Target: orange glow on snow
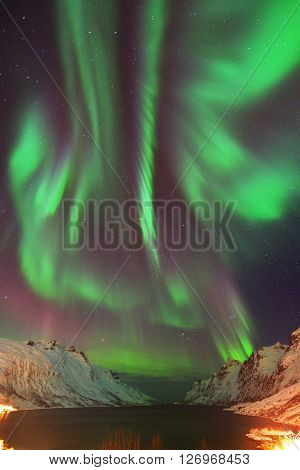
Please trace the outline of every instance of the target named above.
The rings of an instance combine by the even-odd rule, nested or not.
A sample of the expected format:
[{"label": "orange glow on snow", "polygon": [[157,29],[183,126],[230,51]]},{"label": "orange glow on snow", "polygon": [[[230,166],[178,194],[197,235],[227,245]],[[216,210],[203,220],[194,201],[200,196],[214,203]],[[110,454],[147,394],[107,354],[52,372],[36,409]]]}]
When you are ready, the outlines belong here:
[{"label": "orange glow on snow", "polygon": [[260,429],[251,429],[247,435],[247,437],[260,443],[258,447],[259,449],[268,450],[300,450],[300,432],[295,432],[291,430],[282,430],[266,428]]},{"label": "orange glow on snow", "polygon": [[0,440],[0,450],[14,450],[14,448],[13,447],[9,448],[6,444],[4,440]]},{"label": "orange glow on snow", "polygon": [[1,417],[8,414],[13,411],[17,411],[17,409],[9,405],[4,405],[0,404],[0,417]]}]

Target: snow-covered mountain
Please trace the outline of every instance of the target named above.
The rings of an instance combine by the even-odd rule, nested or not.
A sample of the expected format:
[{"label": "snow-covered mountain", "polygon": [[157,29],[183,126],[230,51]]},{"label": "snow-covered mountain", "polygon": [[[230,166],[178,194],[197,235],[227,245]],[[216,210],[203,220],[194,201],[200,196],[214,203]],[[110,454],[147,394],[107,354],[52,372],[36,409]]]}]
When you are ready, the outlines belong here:
[{"label": "snow-covered mountain", "polygon": [[213,374],[209,379],[201,380],[195,380],[190,391],[186,394],[185,401],[191,404],[214,405],[227,404],[236,402],[238,391],[237,387],[238,379],[242,364],[238,361],[234,360],[228,360],[217,373]]},{"label": "snow-covered mountain", "polygon": [[295,423],[300,423],[300,328],[292,333],[290,345],[288,346],[277,343],[273,346],[269,346],[253,352],[251,356],[243,363],[235,360],[230,360],[208,379],[194,381],[191,389],[185,397],[185,402],[190,404],[213,405],[220,405],[224,406],[239,404],[231,409],[242,414],[253,414],[270,417]]},{"label": "snow-covered mountain", "polygon": [[151,403],[151,399],[139,391],[123,383],[110,371],[93,367],[83,352],[78,352],[74,347],[64,348],[58,345],[56,341],[49,342],[43,341],[28,341],[26,344],[0,338],[0,403],[12,405],[18,409],[27,409],[57,407],[110,406],[146,405]]},{"label": "snow-covered mountain", "polygon": [[272,420],[284,423],[288,423],[300,426],[300,383],[298,383],[285,388],[284,388],[275,394],[260,401],[245,403],[234,405],[228,409],[238,414],[264,417],[272,419]]}]

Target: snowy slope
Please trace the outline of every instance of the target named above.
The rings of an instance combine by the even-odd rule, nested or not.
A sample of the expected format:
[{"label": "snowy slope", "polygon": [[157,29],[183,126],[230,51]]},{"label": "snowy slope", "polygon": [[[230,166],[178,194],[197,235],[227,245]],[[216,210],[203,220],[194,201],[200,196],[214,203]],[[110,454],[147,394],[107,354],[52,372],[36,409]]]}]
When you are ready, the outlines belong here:
[{"label": "snowy slope", "polygon": [[237,384],[238,389],[237,402],[253,401],[265,398],[267,396],[273,393],[274,385],[274,378],[276,374],[279,363],[287,352],[288,347],[277,342],[275,345],[261,348],[260,350],[254,352],[242,365]]},{"label": "snowy slope", "polygon": [[25,344],[10,340],[0,339],[0,403],[13,405],[18,409],[28,409],[54,407],[109,406],[147,405],[152,400],[137,390],[122,383],[110,371],[93,367],[88,360],[83,352],[76,351],[74,347],[64,348],[58,345],[55,341],[51,342],[39,341]]},{"label": "snowy slope", "polygon": [[278,343],[270,347],[266,347],[254,352],[243,364],[236,360],[228,360],[217,373],[213,374],[209,379],[195,381],[191,389],[185,397],[185,401],[196,404],[211,405],[218,405],[257,400],[265,397],[271,391],[274,386],[274,374],[277,369],[279,363],[287,351],[287,347]]},{"label": "snowy slope", "polygon": [[274,384],[273,391],[278,391],[285,387],[295,384],[300,382],[300,328],[292,333],[290,345],[287,349],[287,352],[283,356],[279,362],[274,379]]},{"label": "snowy slope", "polygon": [[290,345],[286,346],[276,342],[275,346],[264,347],[255,352],[243,363],[236,361],[230,360],[217,372],[208,379],[195,381],[191,389],[185,397],[185,402],[190,404],[213,405],[227,405],[238,404],[231,409],[242,414],[264,416],[296,424],[300,423],[300,328],[292,333]]},{"label": "snowy slope", "polygon": [[274,421],[285,423],[288,423],[300,426],[300,383],[284,388],[276,394],[257,402],[251,403],[244,403],[232,406],[229,410],[238,414],[256,416],[270,418]]},{"label": "snowy slope", "polygon": [[234,360],[228,360],[217,373],[213,374],[211,378],[206,380],[198,380],[194,381],[192,388],[187,394],[185,398],[186,402],[194,404],[211,405],[216,405],[236,402],[238,392],[237,385],[238,376],[240,372],[242,364],[238,361]]}]

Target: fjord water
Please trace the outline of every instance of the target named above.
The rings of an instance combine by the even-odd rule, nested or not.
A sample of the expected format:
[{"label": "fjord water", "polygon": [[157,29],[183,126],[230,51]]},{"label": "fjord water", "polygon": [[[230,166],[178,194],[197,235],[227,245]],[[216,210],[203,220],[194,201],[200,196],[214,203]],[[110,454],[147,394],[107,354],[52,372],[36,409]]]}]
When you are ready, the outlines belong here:
[{"label": "fjord water", "polygon": [[[37,410],[25,412],[12,412],[5,421],[0,421],[0,438],[6,440],[11,435],[8,443],[16,449],[100,449],[102,443],[108,435],[116,430],[123,429],[133,434],[140,433],[141,449],[150,449],[149,444],[153,435],[159,433],[163,449],[257,449],[257,444],[244,436],[252,427],[270,427],[270,421],[262,418],[235,415],[218,407],[212,407],[177,405],[160,405],[158,406],[122,408],[90,408]],[[272,427],[283,428],[273,423]]]}]

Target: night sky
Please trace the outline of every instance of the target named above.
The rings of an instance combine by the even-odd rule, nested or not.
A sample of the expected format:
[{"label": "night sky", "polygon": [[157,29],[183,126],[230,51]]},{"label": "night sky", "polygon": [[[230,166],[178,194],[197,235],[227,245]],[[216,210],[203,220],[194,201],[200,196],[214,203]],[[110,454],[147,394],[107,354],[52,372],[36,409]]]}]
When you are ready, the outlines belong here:
[{"label": "night sky", "polygon": [[[300,16],[299,2],[294,0],[112,1],[100,0],[0,0],[1,24],[0,32],[1,194],[0,208],[1,232],[0,336],[19,340],[49,338],[84,349],[94,363],[117,371],[122,377],[165,400],[177,399],[195,377],[207,377],[230,357],[244,361],[255,348],[278,341],[287,342],[291,333],[300,323],[299,156],[300,92],[299,88]],[[136,198],[141,202],[140,229],[145,248],[137,252],[93,250],[63,252],[61,240],[61,209],[64,198],[77,198],[81,201]],[[218,250],[170,252],[166,249],[154,250],[158,228],[162,222],[146,203],[154,199],[171,199],[237,202],[230,227],[237,246],[237,251]]]}]

